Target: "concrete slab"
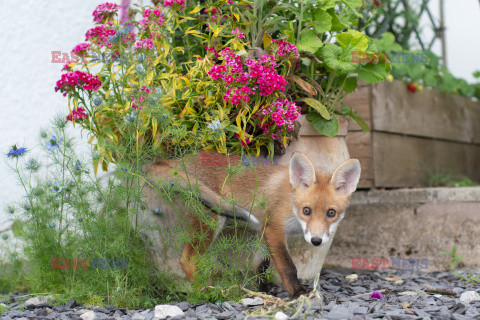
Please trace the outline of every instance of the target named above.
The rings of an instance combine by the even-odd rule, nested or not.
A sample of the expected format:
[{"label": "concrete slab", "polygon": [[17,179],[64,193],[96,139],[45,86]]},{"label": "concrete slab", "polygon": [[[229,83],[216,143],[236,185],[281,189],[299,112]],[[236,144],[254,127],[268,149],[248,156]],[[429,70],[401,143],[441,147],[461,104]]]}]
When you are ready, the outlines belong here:
[{"label": "concrete slab", "polygon": [[[409,189],[385,191],[368,191],[356,192],[352,198],[351,203],[344,220],[338,228],[332,246],[325,262],[327,266],[338,266],[352,268],[352,261],[356,267],[365,268],[375,266],[374,260],[383,261],[379,268],[391,266],[410,267],[427,271],[444,270],[449,267],[450,258],[440,252],[449,251],[457,244],[457,254],[462,256],[465,260],[459,263],[460,267],[480,267],[480,186],[471,188],[439,188]],[[403,260],[413,259],[411,264],[401,265]],[[384,260],[388,258],[388,265]]]}]

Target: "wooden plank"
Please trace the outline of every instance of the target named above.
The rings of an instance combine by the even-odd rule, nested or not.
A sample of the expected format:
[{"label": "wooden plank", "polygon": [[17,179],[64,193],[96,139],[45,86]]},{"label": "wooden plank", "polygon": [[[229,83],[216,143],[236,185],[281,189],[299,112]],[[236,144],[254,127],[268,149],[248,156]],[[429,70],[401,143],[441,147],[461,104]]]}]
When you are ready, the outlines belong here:
[{"label": "wooden plank", "polygon": [[435,138],[471,143],[480,140],[479,130],[480,126],[480,102],[474,102],[466,98],[453,94],[443,93],[426,88],[422,93],[412,93],[407,90],[407,84],[396,81],[392,83],[384,82],[372,87],[372,115],[373,129],[379,131],[406,134],[415,136]]},{"label": "wooden plank", "polygon": [[372,151],[371,149],[372,145],[371,141],[372,133],[370,132],[363,132],[349,132],[347,136],[346,135],[346,140],[349,151],[352,158],[365,157],[372,158]]},{"label": "wooden plank", "polygon": [[373,164],[372,155],[372,148],[371,139],[372,137],[370,132],[363,132],[349,132],[346,138],[347,144],[351,158],[355,158],[360,160],[362,169],[362,172],[358,187],[360,189],[364,189],[373,187],[373,173],[372,168]]},{"label": "wooden plank", "polygon": [[475,181],[480,182],[480,146],[412,137],[386,133],[373,132],[373,175],[375,179],[374,183],[375,187],[422,187],[426,185],[428,179],[432,174],[441,173],[445,174],[450,173],[454,175],[464,175]]},{"label": "wooden plank", "polygon": [[[371,86],[363,85],[358,88],[354,93],[347,95],[343,102],[349,107],[357,111],[367,124],[371,127],[371,112],[370,108],[371,102]],[[353,121],[349,120],[349,131],[361,131],[361,128]]]}]

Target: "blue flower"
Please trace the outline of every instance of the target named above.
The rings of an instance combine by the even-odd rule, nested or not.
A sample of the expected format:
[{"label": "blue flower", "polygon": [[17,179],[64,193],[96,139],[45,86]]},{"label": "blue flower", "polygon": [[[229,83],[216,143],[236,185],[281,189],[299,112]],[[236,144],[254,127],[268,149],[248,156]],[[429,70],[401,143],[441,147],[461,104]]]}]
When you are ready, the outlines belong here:
[{"label": "blue flower", "polygon": [[17,158],[23,155],[27,152],[27,149],[23,147],[19,148],[18,149],[16,145],[14,145],[7,154],[8,157],[12,157]]},{"label": "blue flower", "polygon": [[7,240],[9,236],[8,237],[8,233],[7,235],[6,233],[2,235],[2,238],[5,240]]},{"label": "blue flower", "polygon": [[216,119],[217,120],[213,120],[210,124],[209,123],[207,127],[214,132],[218,131],[220,129],[221,125],[221,124],[220,120]]},{"label": "blue flower", "polygon": [[129,123],[133,123],[135,120],[135,114],[133,111],[132,113],[125,116],[124,118],[125,122]]},{"label": "blue flower", "polygon": [[54,134],[50,140],[46,142],[46,146],[48,147],[48,151],[53,151],[54,149],[58,149],[60,148],[59,143],[60,142],[64,139],[62,138],[58,138],[58,140]]},{"label": "blue flower", "polygon": [[27,203],[24,207],[25,211],[29,211],[30,209],[30,207]]},{"label": "blue flower", "polygon": [[145,57],[146,57],[144,53],[139,53],[141,54],[138,54],[137,58],[138,62],[142,63],[143,61],[144,63]]},{"label": "blue flower", "polygon": [[54,187],[52,188],[52,192],[55,194],[59,193],[66,189],[67,189],[67,185],[60,187],[58,182],[56,180],[54,183]]},{"label": "blue flower", "polygon": [[174,181],[171,181],[169,182],[170,186],[174,186],[175,182],[174,184]]}]

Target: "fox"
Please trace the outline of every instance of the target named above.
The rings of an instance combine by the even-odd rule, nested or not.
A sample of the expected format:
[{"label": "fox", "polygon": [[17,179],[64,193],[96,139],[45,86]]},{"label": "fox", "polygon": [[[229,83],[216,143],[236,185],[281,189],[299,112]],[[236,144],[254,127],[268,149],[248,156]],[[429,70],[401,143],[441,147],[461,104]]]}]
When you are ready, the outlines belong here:
[{"label": "fox", "polygon": [[[316,247],[327,244],[336,227],[344,217],[351,196],[357,187],[361,172],[360,162],[356,159],[347,160],[337,167],[332,174],[317,172],[309,158],[301,152],[294,152],[291,157],[289,165],[261,166],[241,170],[232,176],[227,169],[201,164],[199,156],[186,160],[160,160],[150,167],[148,176],[160,183],[169,181],[186,190],[194,186],[196,198],[220,221],[218,229],[222,228],[226,219],[235,219],[246,222],[250,228],[260,232],[283,284],[292,299],[310,292],[299,281],[296,267],[290,255],[287,243],[287,234],[302,234],[306,242]],[[208,230],[196,215],[190,215],[188,222],[195,230],[206,229],[208,233],[201,243],[190,242],[185,244],[181,253],[180,264],[188,279],[193,282],[196,272],[196,263],[200,255],[204,254],[220,230]],[[261,197],[266,201],[262,207],[254,202]],[[269,259],[261,264],[262,269],[268,267]],[[175,182],[171,181],[173,176],[177,178]]]}]

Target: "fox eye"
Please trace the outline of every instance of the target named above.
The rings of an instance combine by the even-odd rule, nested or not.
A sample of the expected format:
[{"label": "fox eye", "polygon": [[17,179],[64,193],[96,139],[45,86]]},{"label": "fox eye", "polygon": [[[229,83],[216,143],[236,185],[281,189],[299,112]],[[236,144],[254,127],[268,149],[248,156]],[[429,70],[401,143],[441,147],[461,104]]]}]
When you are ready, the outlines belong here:
[{"label": "fox eye", "polygon": [[308,207],[304,207],[303,210],[303,214],[308,216],[312,213],[312,209]]},{"label": "fox eye", "polygon": [[332,209],[329,209],[326,214],[327,214],[327,217],[331,218],[335,217],[336,213],[336,210]]}]

